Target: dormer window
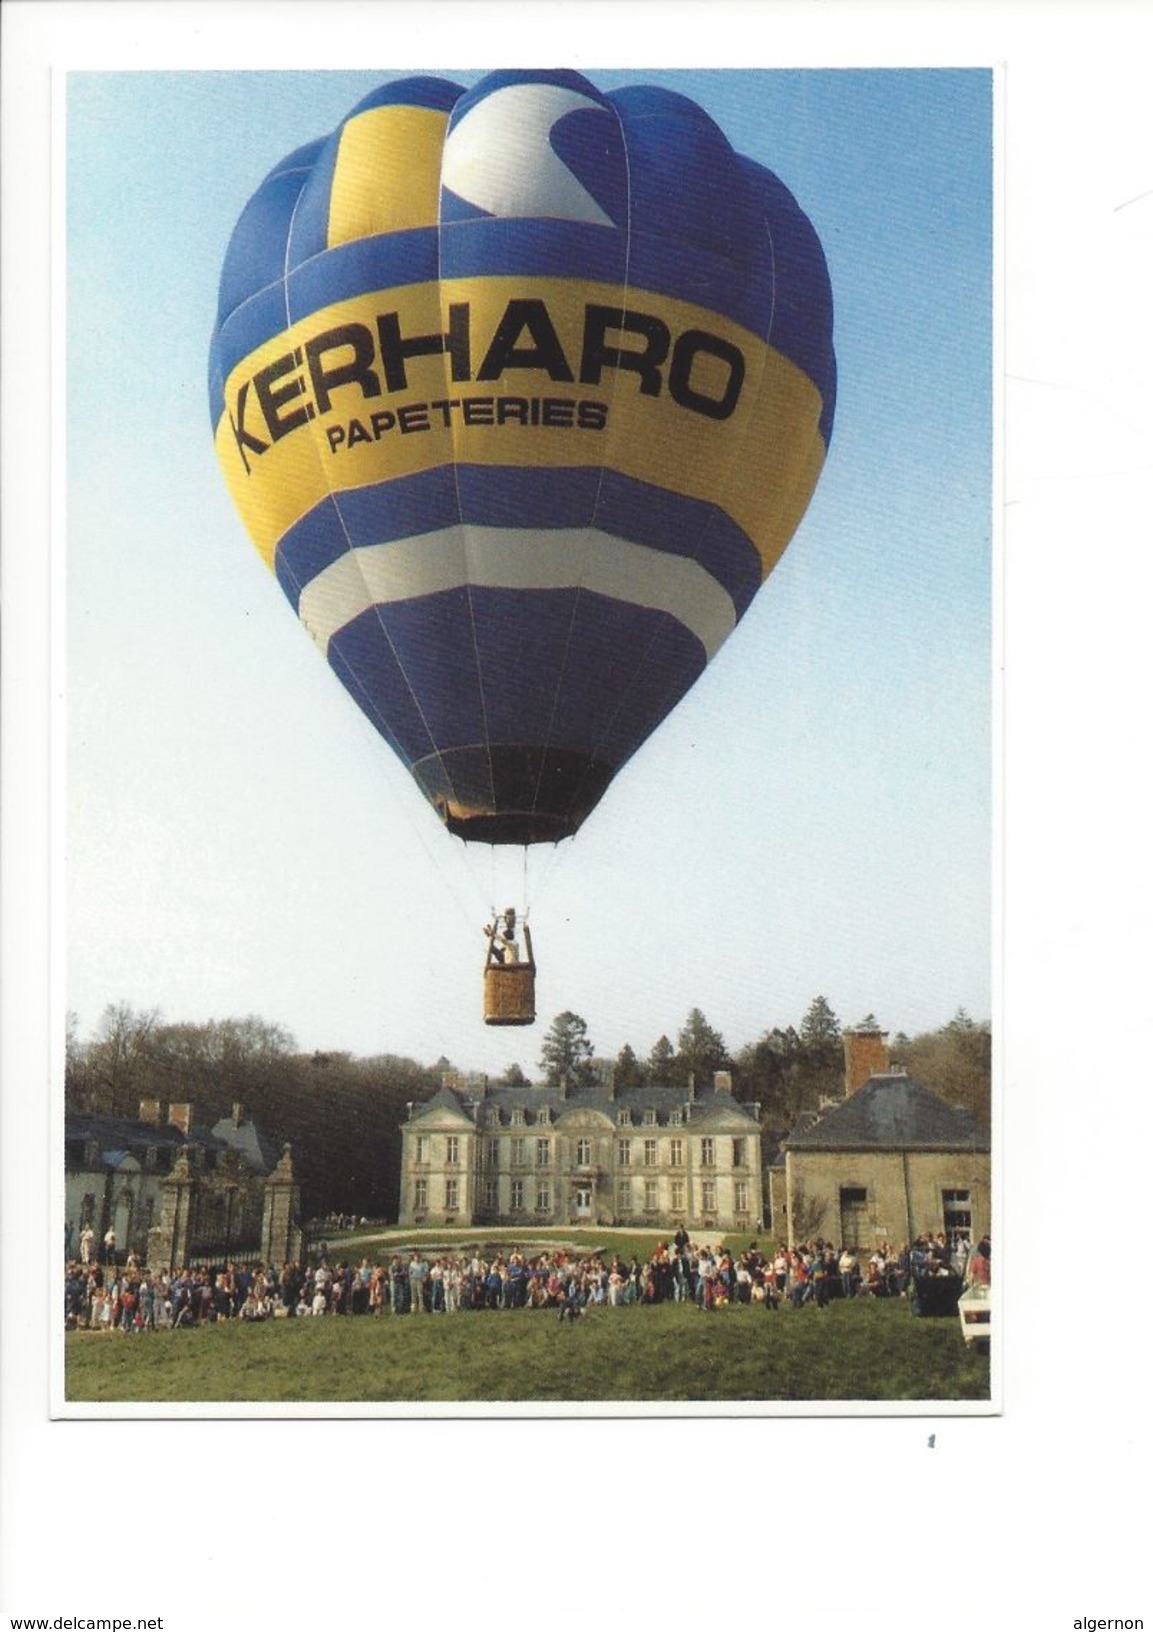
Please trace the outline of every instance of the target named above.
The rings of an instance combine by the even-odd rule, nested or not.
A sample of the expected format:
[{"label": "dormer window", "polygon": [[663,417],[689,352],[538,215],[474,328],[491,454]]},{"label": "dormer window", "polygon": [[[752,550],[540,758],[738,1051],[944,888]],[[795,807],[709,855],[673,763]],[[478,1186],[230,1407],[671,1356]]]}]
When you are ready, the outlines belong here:
[{"label": "dormer window", "polygon": [[546,1105],[540,1108],[538,1120],[541,1125],[550,1125],[552,1120],[551,1108]]},{"label": "dormer window", "polygon": [[681,1126],[683,1123],[683,1112],[679,1108],[670,1112],[669,1121],[669,1126]]},{"label": "dormer window", "polygon": [[524,1126],[526,1120],[525,1111],[523,1107],[518,1106],[513,1108],[511,1115],[511,1123],[515,1126]]},{"label": "dormer window", "polygon": [[626,1109],[621,1108],[617,1114],[617,1122],[618,1126],[625,1127],[631,1126],[631,1113]]},{"label": "dormer window", "polygon": [[645,1109],[644,1116],[644,1126],[653,1126],[657,1125],[657,1114],[656,1109]]}]

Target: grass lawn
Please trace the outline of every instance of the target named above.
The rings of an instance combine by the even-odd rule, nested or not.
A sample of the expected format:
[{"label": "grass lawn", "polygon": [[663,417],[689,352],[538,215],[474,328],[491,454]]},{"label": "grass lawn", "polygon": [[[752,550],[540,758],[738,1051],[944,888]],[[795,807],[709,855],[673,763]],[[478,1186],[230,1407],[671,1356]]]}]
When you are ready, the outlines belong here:
[{"label": "grass lawn", "polygon": [[66,1398],[86,1402],[533,1402],[898,1401],[988,1400],[989,1359],[966,1348],[956,1318],[915,1319],[904,1300],[859,1301],[816,1309],[732,1307],[707,1314],[685,1304],[591,1309],[579,1321],[562,1323],[546,1311],[462,1312],[455,1315],[294,1319],[248,1325],[237,1322],[139,1336],[78,1332],[66,1336]]}]

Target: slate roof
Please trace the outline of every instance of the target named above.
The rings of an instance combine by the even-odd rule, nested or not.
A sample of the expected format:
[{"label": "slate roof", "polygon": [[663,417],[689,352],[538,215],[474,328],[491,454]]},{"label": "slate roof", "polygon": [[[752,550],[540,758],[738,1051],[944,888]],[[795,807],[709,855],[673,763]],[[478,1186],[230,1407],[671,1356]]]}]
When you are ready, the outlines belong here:
[{"label": "slate roof", "polygon": [[894,1073],[870,1077],[857,1091],[816,1117],[794,1128],[783,1143],[787,1149],[898,1149],[989,1151],[990,1141],[971,1112],[952,1105],[908,1075]]},{"label": "slate roof", "polygon": [[721,1110],[742,1116],[755,1127],[760,1127],[751,1108],[735,1100],[730,1092],[699,1089],[690,1103],[684,1088],[672,1085],[610,1090],[605,1087],[585,1088],[562,1094],[560,1087],[490,1085],[482,1097],[443,1086],[433,1096],[413,1107],[414,1120],[435,1109],[454,1109],[473,1120],[477,1104],[498,1110],[501,1125],[509,1125],[514,1109],[526,1111],[526,1126],[538,1123],[540,1110],[547,1108],[553,1121],[571,1110],[596,1110],[616,1123],[621,1111],[629,1111],[633,1124],[642,1125],[645,1111],[656,1110],[658,1125],[668,1125],[672,1112],[686,1112],[685,1124],[704,1119],[710,1111]]},{"label": "slate roof", "polygon": [[[103,1161],[129,1153],[138,1157],[149,1148],[157,1150],[164,1167],[170,1166],[180,1149],[187,1145],[197,1146],[219,1155],[227,1148],[233,1148],[258,1170],[270,1171],[275,1164],[275,1157],[269,1161],[269,1144],[250,1121],[237,1130],[230,1117],[214,1131],[202,1125],[193,1125],[187,1135],[173,1124],[157,1125],[136,1119],[68,1112],[65,1119],[65,1141],[96,1142]],[[223,1126],[240,1139],[221,1137],[218,1130]]]}]

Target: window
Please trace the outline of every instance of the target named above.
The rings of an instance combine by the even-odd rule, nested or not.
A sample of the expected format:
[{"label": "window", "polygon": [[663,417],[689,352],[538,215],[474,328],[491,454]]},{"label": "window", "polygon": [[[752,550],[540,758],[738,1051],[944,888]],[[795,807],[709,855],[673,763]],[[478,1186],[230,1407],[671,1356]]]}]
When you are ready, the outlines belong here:
[{"label": "window", "polygon": [[950,1245],[955,1247],[960,1241],[972,1241],[972,1216],[970,1191],[966,1189],[945,1189],[942,1194],[945,1235]]},{"label": "window", "polygon": [[629,1180],[620,1180],[617,1186],[617,1211],[620,1216],[628,1215],[631,1211],[631,1184]]},{"label": "window", "polygon": [[673,1211],[679,1213],[683,1212],[685,1207],[685,1184],[683,1179],[674,1179],[671,1184],[671,1206]]},{"label": "window", "polygon": [[414,1187],[414,1208],[419,1211],[427,1208],[428,1202],[428,1179],[423,1177],[415,1180]]},{"label": "window", "polygon": [[415,1162],[419,1164],[427,1164],[429,1157],[429,1137],[425,1135],[417,1135],[415,1143]]},{"label": "window", "polygon": [[734,1211],[738,1214],[747,1214],[749,1210],[749,1184],[747,1180],[737,1180],[734,1184]]},{"label": "window", "polygon": [[647,1126],[653,1126],[657,1125],[657,1113],[655,1109],[646,1109],[644,1113],[644,1124]]},{"label": "window", "polygon": [[631,1125],[631,1113],[626,1109],[618,1109],[617,1118],[617,1122],[618,1126],[626,1127]]},{"label": "window", "polygon": [[746,1141],[742,1136],[732,1139],[732,1164],[734,1168],[743,1167],[746,1162]]},{"label": "window", "polygon": [[550,1140],[546,1137],[536,1139],[536,1166],[541,1167],[548,1167],[550,1162]]},{"label": "window", "polygon": [[500,1151],[500,1140],[497,1138],[488,1138],[486,1145],[486,1158],[489,1165],[494,1166],[499,1165]]},{"label": "window", "polygon": [[701,1138],[700,1156],[701,1164],[707,1167],[714,1165],[715,1159],[714,1139],[710,1136]]},{"label": "window", "polygon": [[658,1205],[658,1186],[656,1180],[645,1180],[645,1195],[644,1204],[646,1212],[656,1212]]},{"label": "window", "polygon": [[547,1106],[542,1106],[538,1115],[538,1122],[542,1125],[550,1125],[552,1120],[551,1109]]},{"label": "window", "polygon": [[499,1209],[499,1189],[497,1181],[493,1179],[488,1179],[485,1184],[485,1205],[488,1210],[494,1212]]},{"label": "window", "polygon": [[841,1186],[839,1194],[842,1245],[858,1250],[867,1245],[868,1225],[868,1195],[866,1187],[856,1186]]},{"label": "window", "polygon": [[510,1122],[515,1126],[523,1126],[525,1123],[525,1112],[523,1107],[515,1107],[511,1113]]},{"label": "window", "polygon": [[454,1177],[447,1177],[445,1181],[445,1210],[455,1210],[459,1204],[459,1180]]},{"label": "window", "polygon": [[669,1143],[670,1165],[677,1168],[684,1166],[684,1141],[680,1138],[673,1138]]},{"label": "window", "polygon": [[525,1162],[525,1139],[521,1137],[514,1137],[511,1142],[511,1158],[513,1167],[523,1166]]},{"label": "window", "polygon": [[514,1179],[511,1185],[511,1211],[523,1211],[524,1203],[524,1186],[522,1180]]},{"label": "window", "polygon": [[458,1136],[450,1135],[446,1137],[446,1161],[447,1165],[457,1165],[459,1162],[459,1140]]},{"label": "window", "polygon": [[703,1180],[701,1187],[701,1208],[706,1213],[716,1213],[716,1185],[714,1180]]},{"label": "window", "polygon": [[675,1109],[669,1113],[668,1122],[670,1126],[682,1126],[684,1118],[682,1109]]},{"label": "window", "polygon": [[618,1139],[617,1144],[617,1158],[618,1166],[622,1167],[626,1167],[630,1166],[631,1160],[631,1141],[627,1139]]},{"label": "window", "polygon": [[658,1141],[654,1139],[645,1139],[643,1143],[643,1165],[650,1168],[658,1165]]},{"label": "window", "polygon": [[550,1187],[546,1184],[542,1183],[537,1185],[536,1196],[536,1210],[542,1212],[549,1211],[551,1206],[551,1198]]},{"label": "window", "polygon": [[591,1138],[583,1137],[576,1142],[576,1161],[578,1166],[589,1166],[592,1161],[592,1143]]}]

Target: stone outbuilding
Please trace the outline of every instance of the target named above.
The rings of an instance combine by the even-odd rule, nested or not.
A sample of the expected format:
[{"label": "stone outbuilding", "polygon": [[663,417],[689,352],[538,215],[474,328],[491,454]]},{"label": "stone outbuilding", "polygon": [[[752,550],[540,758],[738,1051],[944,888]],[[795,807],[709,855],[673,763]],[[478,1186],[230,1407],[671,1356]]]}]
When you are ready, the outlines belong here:
[{"label": "stone outbuilding", "polygon": [[143,1100],[137,1119],[68,1113],[65,1125],[65,1251],[70,1257],[79,1257],[83,1231],[90,1227],[98,1251],[111,1227],[120,1260],[130,1251],[156,1268],[209,1260],[245,1257],[280,1264],[298,1259],[301,1247],[299,1192],[287,1147],[279,1154],[237,1103],[232,1114],[207,1127],[196,1123],[192,1104]]},{"label": "stone outbuilding", "polygon": [[[791,1245],[819,1236],[868,1252],[884,1242],[895,1249],[921,1235],[943,1232],[951,1242],[974,1241],[989,1231],[991,1208],[990,1140],[970,1111],[953,1105],[900,1070],[889,1069],[881,1031],[845,1034],[847,1096],[803,1117],[787,1136],[769,1174],[771,1231]],[[860,1053],[866,1056],[867,1070],[861,1071]]]}]

